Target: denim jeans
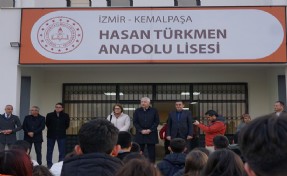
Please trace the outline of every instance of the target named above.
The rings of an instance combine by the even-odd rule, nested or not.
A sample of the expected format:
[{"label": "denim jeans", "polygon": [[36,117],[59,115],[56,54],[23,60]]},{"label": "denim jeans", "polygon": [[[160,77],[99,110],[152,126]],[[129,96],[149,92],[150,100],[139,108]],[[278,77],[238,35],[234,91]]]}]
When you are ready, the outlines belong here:
[{"label": "denim jeans", "polygon": [[65,156],[66,140],[66,138],[60,138],[62,139],[57,138],[53,139],[51,138],[47,138],[47,156],[46,154],[47,166],[49,168],[51,168],[53,164],[52,159],[54,147],[56,140],[58,144],[59,154],[59,160],[57,161],[63,161],[63,160]]}]

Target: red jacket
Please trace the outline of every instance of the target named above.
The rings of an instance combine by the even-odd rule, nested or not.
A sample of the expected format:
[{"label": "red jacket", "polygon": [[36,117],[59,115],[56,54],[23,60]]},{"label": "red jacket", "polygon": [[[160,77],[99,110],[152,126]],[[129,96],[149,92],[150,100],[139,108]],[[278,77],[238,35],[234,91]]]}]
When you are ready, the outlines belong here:
[{"label": "red jacket", "polygon": [[161,129],[159,133],[160,139],[166,139],[166,135],[167,127],[169,125],[165,124]]},{"label": "red jacket", "polygon": [[207,126],[203,124],[200,123],[198,126],[204,133],[205,131],[205,145],[208,146],[213,146],[213,138],[218,135],[221,134],[219,135],[224,135],[226,130],[226,126],[223,122],[219,121],[214,121],[216,122],[211,122],[211,124]]}]

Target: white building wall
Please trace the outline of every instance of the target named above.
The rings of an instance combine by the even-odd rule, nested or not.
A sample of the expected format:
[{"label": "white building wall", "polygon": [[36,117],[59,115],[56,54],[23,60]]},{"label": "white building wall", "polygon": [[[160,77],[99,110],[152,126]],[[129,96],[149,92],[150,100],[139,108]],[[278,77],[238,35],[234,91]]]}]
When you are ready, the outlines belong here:
[{"label": "white building wall", "polygon": [[[249,110],[252,117],[254,117],[272,112],[273,110],[273,104],[278,98],[277,75],[284,74],[284,69],[268,68],[257,66],[260,68],[253,67],[249,68],[244,66],[205,66],[179,65],[129,65],[123,66],[96,66],[93,68],[78,67],[70,68],[49,68],[41,69],[41,79],[40,81],[38,71],[31,71],[34,69],[22,68],[23,74],[27,75],[31,72],[32,80],[36,80],[32,77],[36,76],[41,83],[41,89],[38,89],[36,95],[32,90],[31,104],[35,104],[41,106],[41,112],[45,114],[52,111],[55,103],[62,100],[62,84],[65,83],[188,83],[225,82],[244,82],[248,83],[249,97]],[[38,88],[39,82],[32,81],[32,88]]]},{"label": "white building wall", "polygon": [[270,89],[268,90],[270,97],[269,101],[268,99],[269,106],[271,109],[271,111],[274,111],[274,108],[273,108],[275,101],[277,101],[279,100],[278,95],[278,76],[281,75],[285,75],[286,78],[286,74],[284,70],[287,70],[287,67],[279,67],[271,70],[270,71],[266,78],[268,81],[266,85]]},{"label": "white building wall", "polygon": [[0,9],[0,22],[1,26],[0,31],[0,39],[1,37],[0,46],[0,80],[1,84],[0,89],[1,94],[0,95],[0,113],[4,113],[4,109],[5,105],[10,104],[14,106],[14,114],[19,114],[19,106],[20,100],[19,102],[20,92],[20,71],[18,67],[19,55],[19,47],[14,48],[10,47],[10,42],[19,42],[20,38],[20,23],[21,11],[18,9]]}]

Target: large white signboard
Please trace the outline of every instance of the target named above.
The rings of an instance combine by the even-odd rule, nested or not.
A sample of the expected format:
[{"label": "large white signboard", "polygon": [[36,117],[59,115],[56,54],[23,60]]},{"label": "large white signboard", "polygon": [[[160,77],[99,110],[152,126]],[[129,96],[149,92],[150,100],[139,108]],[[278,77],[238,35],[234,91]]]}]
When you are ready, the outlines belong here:
[{"label": "large white signboard", "polygon": [[285,30],[278,18],[271,14],[263,10],[255,9],[198,9],[194,10],[186,9],[162,9],[150,10],[146,9],[130,10],[60,10],[62,9],[47,13],[35,21],[32,26],[30,33],[30,38],[33,48],[42,56],[48,59],[58,61],[71,61],[75,60],[98,61],[165,61],[169,62],[176,60],[181,61],[228,60],[252,60],[261,59],[270,56],[280,48],[285,40]]}]

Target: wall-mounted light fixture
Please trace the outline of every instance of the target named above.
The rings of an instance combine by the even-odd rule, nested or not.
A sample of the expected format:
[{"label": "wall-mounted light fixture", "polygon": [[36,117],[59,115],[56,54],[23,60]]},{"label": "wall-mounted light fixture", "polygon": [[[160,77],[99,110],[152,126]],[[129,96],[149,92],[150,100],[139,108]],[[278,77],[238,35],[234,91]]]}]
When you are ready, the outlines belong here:
[{"label": "wall-mounted light fixture", "polygon": [[10,42],[10,46],[13,47],[20,47],[20,42]]}]

